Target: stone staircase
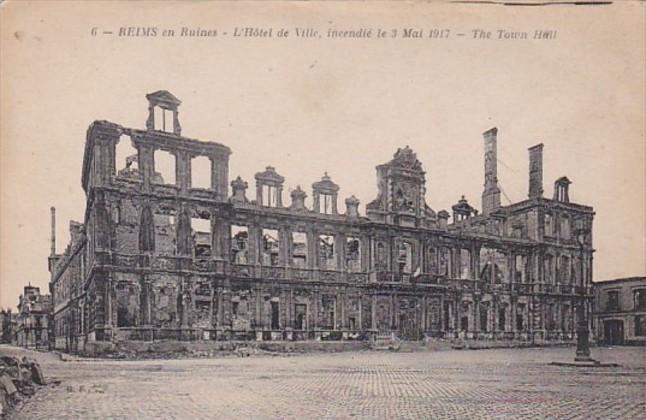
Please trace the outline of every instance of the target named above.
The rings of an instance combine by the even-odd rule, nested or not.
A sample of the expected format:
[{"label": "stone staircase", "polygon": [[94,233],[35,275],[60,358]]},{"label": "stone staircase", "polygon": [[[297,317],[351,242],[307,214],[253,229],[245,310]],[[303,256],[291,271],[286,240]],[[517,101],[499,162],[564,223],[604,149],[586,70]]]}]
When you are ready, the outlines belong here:
[{"label": "stone staircase", "polygon": [[376,336],[373,345],[373,349],[377,351],[398,351],[401,345],[401,341],[396,337],[394,333],[389,333],[387,334],[380,334]]}]

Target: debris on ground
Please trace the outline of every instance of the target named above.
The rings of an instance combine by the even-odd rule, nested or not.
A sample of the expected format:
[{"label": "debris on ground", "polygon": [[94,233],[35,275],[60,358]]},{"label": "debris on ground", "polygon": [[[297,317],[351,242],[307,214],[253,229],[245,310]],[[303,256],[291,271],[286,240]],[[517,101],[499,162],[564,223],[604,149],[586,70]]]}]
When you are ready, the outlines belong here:
[{"label": "debris on ground", "polygon": [[11,412],[23,401],[35,394],[38,387],[48,384],[40,366],[36,361],[25,356],[22,360],[17,357],[11,356],[0,356],[0,418],[5,418]]}]

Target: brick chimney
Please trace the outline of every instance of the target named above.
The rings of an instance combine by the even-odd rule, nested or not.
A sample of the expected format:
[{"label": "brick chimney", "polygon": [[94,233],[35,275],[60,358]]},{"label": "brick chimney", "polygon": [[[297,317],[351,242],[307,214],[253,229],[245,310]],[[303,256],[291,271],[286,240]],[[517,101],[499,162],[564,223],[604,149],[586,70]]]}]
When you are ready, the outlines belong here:
[{"label": "brick chimney", "polygon": [[543,144],[541,143],[529,148],[529,191],[528,195],[529,199],[540,198],[543,196]]},{"label": "brick chimney", "polygon": [[487,215],[491,212],[500,207],[500,190],[498,186],[497,171],[497,128],[495,127],[483,133],[484,141],[484,153],[485,157],[484,166],[485,171],[484,174],[485,179],[484,186],[484,190],[482,196],[482,210],[484,215]]},{"label": "brick chimney", "polygon": [[56,255],[56,219],[55,215],[56,211],[55,207],[52,206],[50,209],[51,215],[51,243],[50,256],[53,256],[52,257]]}]

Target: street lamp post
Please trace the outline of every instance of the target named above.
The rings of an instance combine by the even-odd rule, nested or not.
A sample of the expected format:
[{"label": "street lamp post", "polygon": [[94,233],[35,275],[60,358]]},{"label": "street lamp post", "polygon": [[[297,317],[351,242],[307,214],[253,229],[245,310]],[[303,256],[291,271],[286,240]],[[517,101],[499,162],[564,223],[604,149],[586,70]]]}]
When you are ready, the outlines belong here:
[{"label": "street lamp post", "polygon": [[584,249],[585,239],[587,231],[583,228],[577,229],[577,236],[576,236],[580,251],[580,268],[581,278],[580,301],[577,309],[577,345],[575,358],[575,362],[591,362],[594,360],[590,357],[589,334],[587,316],[587,312],[585,308],[586,294],[584,263]]}]

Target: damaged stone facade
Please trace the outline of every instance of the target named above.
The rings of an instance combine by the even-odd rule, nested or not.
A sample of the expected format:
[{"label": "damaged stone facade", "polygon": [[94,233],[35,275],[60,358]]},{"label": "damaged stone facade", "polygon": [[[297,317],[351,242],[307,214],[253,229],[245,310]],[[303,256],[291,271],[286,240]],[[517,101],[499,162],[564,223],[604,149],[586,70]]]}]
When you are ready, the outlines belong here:
[{"label": "damaged stone facade", "polygon": [[[57,349],[83,350],[87,344],[125,340],[357,340],[391,332],[406,340],[427,337],[514,340],[573,340],[576,308],[584,291],[586,308],[591,304],[593,208],[569,202],[567,177],[556,181],[553,199],[542,197],[542,145],[530,149],[530,184],[528,200],[502,207],[496,172],[496,128],[485,133],[485,186],[481,214],[463,198],[453,207],[452,224],[448,211],[435,212],[425,201],[425,171],[411,148],[399,148],[389,162],[377,166],[378,197],[367,205],[365,217],[359,213],[359,201],[353,196],[344,199],[345,209],[339,209],[339,188],[327,174],[312,184],[312,209],[305,207],[307,192],[299,186],[290,193],[291,203],[283,203],[283,177],[270,165],[255,175],[255,197],[248,197],[249,184],[238,176],[229,185],[228,146],[182,137],[178,116],[179,100],[165,90],[149,94],[149,117],[144,131],[97,120],[88,128],[82,175],[87,202],[84,224],[72,223],[72,241],[63,255],[51,254],[50,265]],[[208,185],[195,185],[192,170],[198,162],[208,170]],[[164,156],[176,169],[163,175],[155,165]],[[132,146],[133,153],[120,160],[118,149]],[[577,232],[582,232],[583,246],[577,244]]]},{"label": "damaged stone facade", "polygon": [[50,294],[40,294],[40,288],[29,285],[24,287],[23,293],[19,298],[18,308],[13,334],[13,344],[28,348],[42,348],[46,349],[50,348],[50,329],[51,307],[52,302]]}]

